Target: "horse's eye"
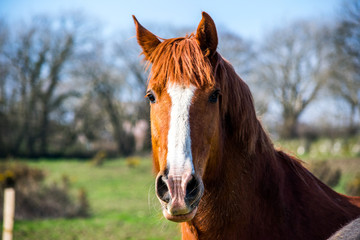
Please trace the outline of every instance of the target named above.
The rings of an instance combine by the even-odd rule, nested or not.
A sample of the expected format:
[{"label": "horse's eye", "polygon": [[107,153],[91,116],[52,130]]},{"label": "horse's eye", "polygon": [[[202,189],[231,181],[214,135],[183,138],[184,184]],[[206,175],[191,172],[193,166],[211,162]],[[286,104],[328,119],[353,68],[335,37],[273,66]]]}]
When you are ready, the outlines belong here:
[{"label": "horse's eye", "polygon": [[209,102],[212,103],[216,103],[218,99],[219,93],[220,95],[220,90],[215,90],[209,97]]},{"label": "horse's eye", "polygon": [[155,103],[156,99],[153,93],[151,92],[152,91],[148,92],[146,96],[149,100],[151,103]]}]

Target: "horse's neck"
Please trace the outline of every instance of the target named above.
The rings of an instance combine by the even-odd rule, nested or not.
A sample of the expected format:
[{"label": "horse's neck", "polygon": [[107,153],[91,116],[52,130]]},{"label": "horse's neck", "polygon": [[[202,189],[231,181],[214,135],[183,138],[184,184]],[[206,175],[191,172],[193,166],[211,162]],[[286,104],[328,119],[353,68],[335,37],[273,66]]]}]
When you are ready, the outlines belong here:
[{"label": "horse's neck", "polygon": [[[241,233],[245,240],[250,235],[251,224],[257,222],[258,215],[256,213],[263,212],[263,216],[273,217],[269,212],[273,213],[277,209],[275,205],[269,203],[261,202],[260,196],[267,193],[262,192],[258,183],[258,177],[269,177],[269,179],[264,181],[265,185],[271,183],[276,186],[276,176],[270,179],[269,170],[260,171],[261,166],[254,164],[256,160],[256,155],[250,157],[244,153],[240,143],[239,145],[224,142],[224,151],[218,154],[218,159],[210,160],[217,163],[211,173],[207,172],[205,175],[210,177],[204,177],[205,192],[200,204],[197,216],[193,223],[198,230],[204,234],[203,240],[214,234],[222,234],[225,232],[240,232],[237,230],[242,229]],[[276,203],[278,195],[272,193],[278,193],[273,186],[268,186],[272,188],[270,194]],[[261,155],[270,155],[275,154],[271,148],[270,151],[261,152]],[[239,235],[236,235],[236,239],[239,239]],[[209,237],[213,240],[217,237]],[[268,219],[270,222],[274,220]],[[219,235],[219,239],[223,238]],[[230,236],[230,239],[235,238]]]},{"label": "horse's neck", "polygon": [[[298,162],[284,153],[276,151],[270,142],[262,139],[260,144],[267,144],[269,145],[249,157],[241,151],[241,146],[232,144],[230,148],[224,148],[223,152],[218,155],[218,159],[211,160],[218,163],[209,178],[204,178],[205,192],[199,207],[197,216],[193,222],[193,228],[209,236],[216,233],[231,232],[237,232],[237,237],[241,236],[245,239],[256,234],[261,237],[261,232],[274,235],[268,239],[280,239],[286,228],[297,228],[292,232],[306,232],[300,221],[312,223],[320,229],[318,236],[327,235],[327,229],[335,228],[338,224],[343,223],[360,214],[360,209],[350,205],[347,198],[333,191],[317,179]],[[331,216],[336,220],[323,226],[318,223]],[[303,219],[297,217],[301,215]],[[317,211],[316,215],[312,214]]]}]

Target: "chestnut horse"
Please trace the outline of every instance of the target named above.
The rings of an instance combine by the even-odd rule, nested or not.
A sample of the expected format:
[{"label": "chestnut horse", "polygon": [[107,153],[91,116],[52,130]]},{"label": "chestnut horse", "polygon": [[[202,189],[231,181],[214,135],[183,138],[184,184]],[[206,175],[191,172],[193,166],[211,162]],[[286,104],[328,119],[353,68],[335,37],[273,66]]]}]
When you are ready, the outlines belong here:
[{"label": "chestnut horse", "polygon": [[217,51],[218,38],[215,24],[208,14],[204,12],[196,33],[181,38],[161,39],[147,30],[134,18],[138,43],[142,48],[146,60],[152,65],[146,95],[150,102],[151,110],[151,128],[154,168],[157,173],[155,184],[157,196],[163,208],[163,215],[169,220],[181,223],[183,239],[315,239],[326,239],[343,225],[360,215],[360,198],[344,196],[335,192],[315,177],[296,159],[281,151],[276,150],[256,116],[252,96],[248,87],[236,73],[231,65]]}]

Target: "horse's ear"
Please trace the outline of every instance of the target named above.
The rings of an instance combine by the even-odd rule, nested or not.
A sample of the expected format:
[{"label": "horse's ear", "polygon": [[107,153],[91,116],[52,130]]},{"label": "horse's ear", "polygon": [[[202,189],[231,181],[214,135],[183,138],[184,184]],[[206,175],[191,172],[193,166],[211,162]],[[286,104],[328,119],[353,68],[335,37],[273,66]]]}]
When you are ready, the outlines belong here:
[{"label": "horse's ear", "polygon": [[141,47],[143,49],[143,53],[145,57],[146,60],[150,60],[150,57],[152,53],[159,44],[161,43],[159,39],[152,33],[143,27],[138,21],[134,15],[131,17],[133,17],[136,28],[136,34],[138,43]]},{"label": "horse's ear", "polygon": [[212,57],[216,51],[218,43],[218,39],[216,27],[214,22],[210,16],[205,12],[202,12],[202,18],[198,26],[196,34],[196,38],[204,55],[208,57]]}]

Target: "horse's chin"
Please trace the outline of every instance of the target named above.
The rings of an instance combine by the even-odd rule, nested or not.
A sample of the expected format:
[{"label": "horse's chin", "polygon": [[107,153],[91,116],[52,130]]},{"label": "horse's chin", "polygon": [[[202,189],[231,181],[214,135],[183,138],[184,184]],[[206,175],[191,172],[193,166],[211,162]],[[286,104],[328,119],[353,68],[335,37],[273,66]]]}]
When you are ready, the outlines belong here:
[{"label": "horse's chin", "polygon": [[197,211],[197,207],[195,207],[192,211],[186,214],[177,215],[173,215],[168,212],[165,207],[163,210],[163,214],[166,219],[175,222],[186,222],[191,221],[194,217]]}]

